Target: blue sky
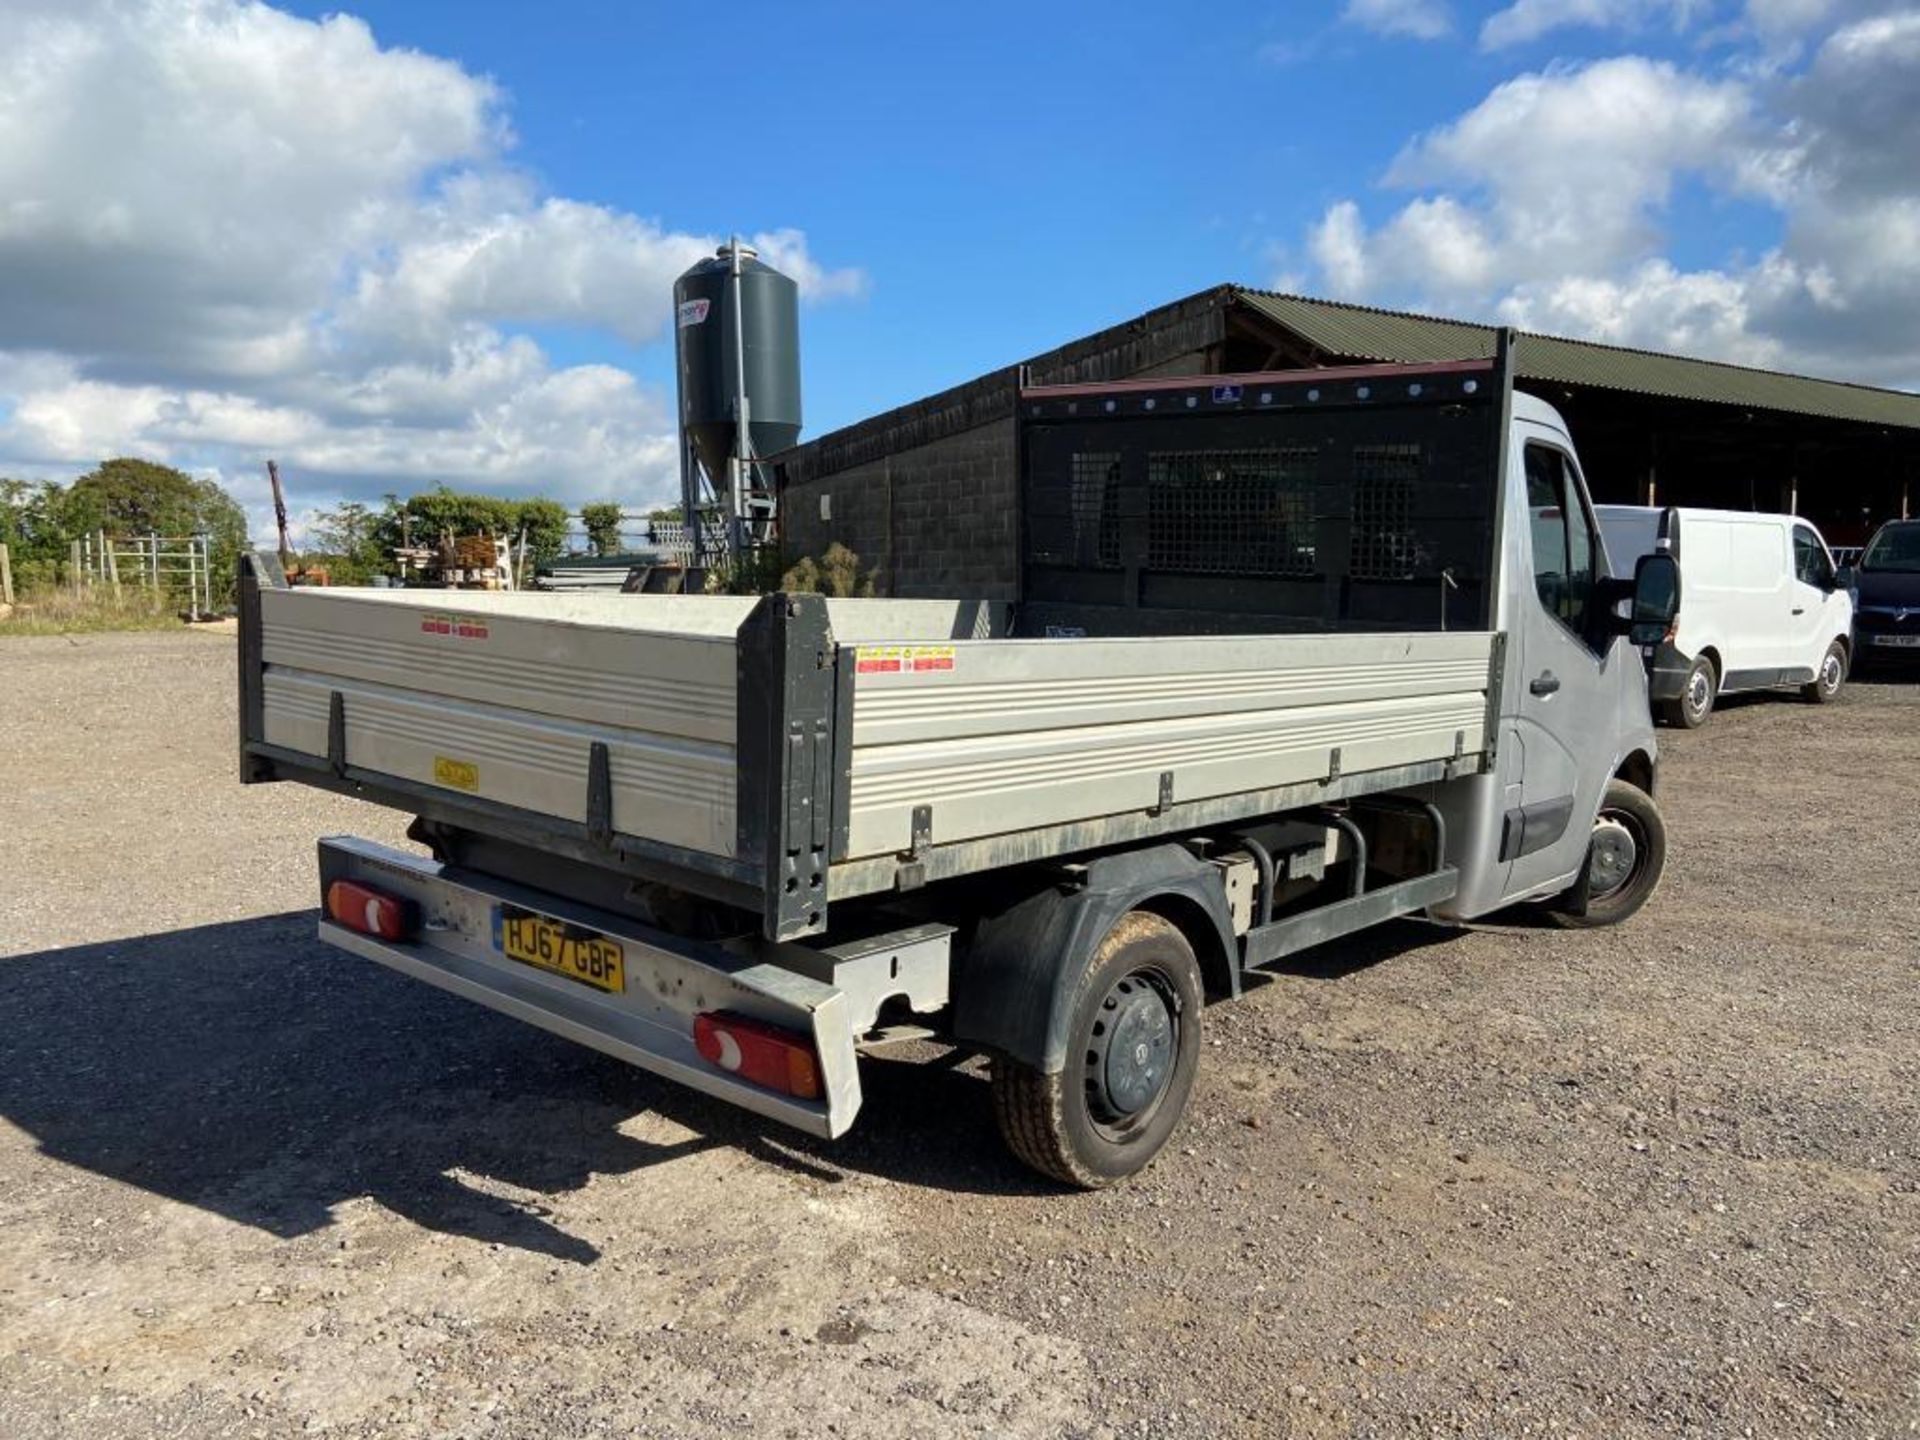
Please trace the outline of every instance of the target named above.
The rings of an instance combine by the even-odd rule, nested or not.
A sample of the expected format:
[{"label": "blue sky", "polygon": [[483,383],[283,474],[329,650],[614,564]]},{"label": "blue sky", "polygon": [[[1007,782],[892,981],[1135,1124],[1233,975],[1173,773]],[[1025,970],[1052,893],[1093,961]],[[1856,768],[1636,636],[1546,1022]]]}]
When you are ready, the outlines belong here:
[{"label": "blue sky", "polygon": [[302,510],[431,485],[653,504],[675,489],[668,292],[673,276],[736,229],[802,282],[807,432],[814,435],[1227,280],[1895,386],[1920,384],[1920,0],[1370,0],[1237,6],[788,4],[699,5],[360,0],[346,8],[233,0],[8,0],[0,30],[0,473],[61,478],[115,453],[139,454],[218,477],[264,516],[263,459],[277,457]]},{"label": "blue sky", "polygon": [[[810,434],[838,426],[1224,280],[1268,285],[1291,269],[1282,250],[1340,197],[1369,191],[1408,138],[1467,109],[1503,77],[1546,54],[1563,63],[1610,51],[1611,35],[1563,33],[1523,54],[1479,52],[1470,27],[1441,43],[1375,34],[1341,19],[1338,5],[1222,5],[1198,21],[1165,4],[1040,5],[744,4],[729,8],[732,29],[717,28],[705,6],[550,3],[532,24],[520,5],[375,0],[355,6],[383,42],[455,57],[505,88],[516,139],[512,157],[556,192],[657,218],[668,228],[701,233],[797,226],[824,260],[863,268],[870,288],[862,301],[809,309],[804,356]],[[1693,195],[1674,218],[1673,253],[1711,258],[1737,246],[1762,249],[1776,233],[1768,215]],[[670,384],[671,353],[589,332],[542,332],[557,357],[605,359]],[[1684,53],[1687,39],[1657,27],[1638,35],[1640,53]],[[317,18],[332,7],[293,6]]]}]

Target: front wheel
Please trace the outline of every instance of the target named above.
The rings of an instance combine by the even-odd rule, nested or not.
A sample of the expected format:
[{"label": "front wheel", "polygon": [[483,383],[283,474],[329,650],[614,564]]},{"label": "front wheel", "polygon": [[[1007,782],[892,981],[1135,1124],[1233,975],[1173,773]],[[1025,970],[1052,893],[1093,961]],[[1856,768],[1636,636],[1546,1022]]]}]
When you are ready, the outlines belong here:
[{"label": "front wheel", "polygon": [[1705,722],[1717,699],[1718,675],[1711,659],[1703,655],[1694,660],[1679,696],[1663,708],[1661,718],[1674,725],[1688,729],[1697,729]]},{"label": "front wheel", "polygon": [[1829,703],[1837,697],[1847,677],[1847,653],[1844,643],[1836,638],[1829,646],[1816,673],[1814,681],[1802,687],[1802,695],[1811,702],[1819,704]]},{"label": "front wheel", "polygon": [[1663,874],[1666,850],[1665,824],[1651,796],[1625,781],[1616,778],[1608,783],[1592,832],[1585,881],[1587,900],[1584,912],[1554,911],[1557,922],[1570,928],[1594,928],[1616,924],[1635,914],[1653,894]]},{"label": "front wheel", "polygon": [[994,1058],[991,1077],[995,1114],[1005,1142],[1021,1160],[1044,1175],[1084,1189],[1106,1187],[1139,1171],[1163,1148],[1181,1120],[1191,1094],[1199,1056],[1202,977],[1192,948],[1177,928],[1159,915],[1133,910],[1117,922],[1089,958],[1074,988],[1064,1069],[1050,1074],[1007,1057]]}]

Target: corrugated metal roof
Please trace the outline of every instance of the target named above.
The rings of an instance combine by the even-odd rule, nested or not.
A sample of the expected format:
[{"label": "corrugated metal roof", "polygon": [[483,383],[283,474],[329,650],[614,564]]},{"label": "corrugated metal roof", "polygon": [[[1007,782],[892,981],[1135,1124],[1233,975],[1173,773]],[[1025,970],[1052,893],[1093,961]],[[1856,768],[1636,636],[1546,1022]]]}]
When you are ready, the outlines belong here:
[{"label": "corrugated metal roof", "polygon": [[[1525,378],[1920,430],[1920,395],[1523,332],[1516,345],[1517,373]],[[1495,330],[1487,326],[1256,290],[1237,289],[1237,297],[1251,309],[1307,340],[1318,351],[1343,358],[1398,362],[1488,357],[1493,353]]]}]

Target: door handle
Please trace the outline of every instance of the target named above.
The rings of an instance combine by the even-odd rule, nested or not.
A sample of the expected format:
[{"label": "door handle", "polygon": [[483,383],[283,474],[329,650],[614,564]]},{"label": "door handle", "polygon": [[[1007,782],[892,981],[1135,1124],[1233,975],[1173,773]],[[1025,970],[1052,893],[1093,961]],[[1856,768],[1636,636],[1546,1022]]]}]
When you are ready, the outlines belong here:
[{"label": "door handle", "polygon": [[1535,696],[1548,696],[1558,691],[1561,687],[1561,681],[1549,671],[1530,681],[1529,692]]},{"label": "door handle", "polygon": [[1791,612],[1793,616],[1797,617],[1805,614],[1805,607],[1794,607]]}]

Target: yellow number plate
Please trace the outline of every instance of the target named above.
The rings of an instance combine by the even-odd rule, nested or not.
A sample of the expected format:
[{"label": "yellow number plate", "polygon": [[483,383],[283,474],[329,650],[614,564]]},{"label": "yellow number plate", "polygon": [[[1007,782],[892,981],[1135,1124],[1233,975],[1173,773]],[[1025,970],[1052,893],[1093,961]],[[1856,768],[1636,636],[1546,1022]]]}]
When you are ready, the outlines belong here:
[{"label": "yellow number plate", "polygon": [[497,947],[509,958],[607,992],[625,993],[623,946],[609,938],[527,912],[501,907],[497,918]]}]

